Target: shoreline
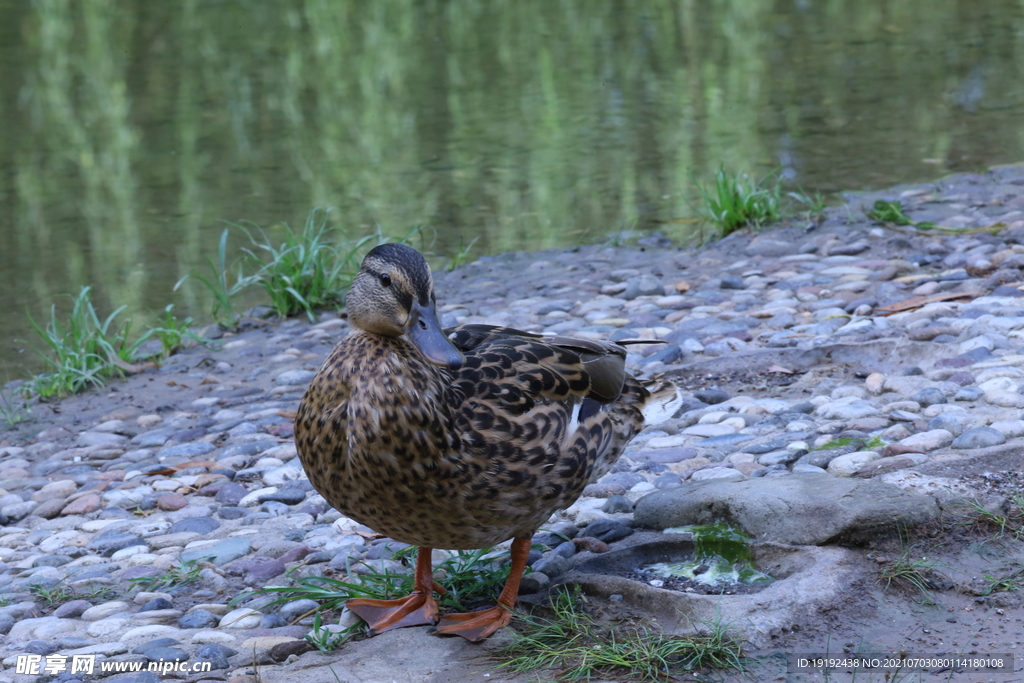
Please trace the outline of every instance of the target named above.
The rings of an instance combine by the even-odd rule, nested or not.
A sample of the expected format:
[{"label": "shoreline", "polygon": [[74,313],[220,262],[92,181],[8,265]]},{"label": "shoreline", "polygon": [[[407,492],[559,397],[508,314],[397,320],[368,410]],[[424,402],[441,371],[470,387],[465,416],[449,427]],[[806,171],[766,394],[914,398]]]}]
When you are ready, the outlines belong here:
[{"label": "shoreline", "polygon": [[[434,277],[442,326],[482,322],[541,332],[605,339],[648,338],[666,342],[629,354],[628,364],[638,375],[676,378],[691,394],[683,410],[665,423],[644,428],[612,472],[590,486],[582,499],[551,521],[614,548],[636,528],[675,527],[681,504],[714,487],[783,487],[808,475],[851,487],[861,507],[833,528],[806,510],[785,515],[767,510],[746,518],[757,541],[809,547],[853,543],[866,534],[896,534],[898,523],[934,524],[951,503],[942,486],[989,500],[1006,499],[1023,482],[998,473],[1018,469],[1024,443],[1024,164],[885,191],[859,194],[818,222],[789,221],[756,233],[741,231],[702,247],[598,245],[487,257]],[[246,589],[364,561],[376,546],[314,494],[295,457],[290,416],[317,367],[348,327],[343,319],[326,315],[315,325],[297,317],[225,335],[216,350],[194,345],[167,359],[162,366],[53,403],[35,404],[30,420],[0,435],[0,608],[0,682],[37,679],[12,673],[13,658],[30,647],[64,653],[87,647],[114,661],[139,661],[135,646],[166,636],[188,657],[215,661],[233,675],[245,675],[254,647],[267,650],[264,680],[313,681],[326,660],[301,648],[309,623],[294,624],[256,599],[243,619],[226,606],[227,599]],[[458,667],[473,647],[405,628],[337,650],[332,661],[353,668],[350,681],[373,680],[353,662],[387,646],[430,648],[420,663],[388,663],[416,677],[430,664],[456,681],[479,680],[482,663]],[[896,230],[876,224],[863,213],[877,199],[900,200],[911,219],[972,231],[1003,223],[999,234]],[[195,584],[154,597],[129,588],[130,580],[161,577],[181,556],[201,557],[215,554]],[[592,552],[556,558],[554,548],[536,563],[530,589],[540,592]],[[781,620],[745,637],[761,651],[805,639]],[[999,622],[1024,616],[1020,600],[1001,592],[984,606]],[[41,603],[32,586],[72,586],[80,597],[55,606]],[[868,577],[870,543],[848,557],[850,576]],[[942,599],[970,605],[972,582],[957,579]],[[299,644],[278,660],[267,639]],[[791,617],[809,635],[821,624],[805,614]],[[720,500],[737,517],[750,499]],[[881,516],[883,490],[901,503]],[[158,596],[169,606],[141,610]],[[520,680],[504,673],[490,680]]]}]

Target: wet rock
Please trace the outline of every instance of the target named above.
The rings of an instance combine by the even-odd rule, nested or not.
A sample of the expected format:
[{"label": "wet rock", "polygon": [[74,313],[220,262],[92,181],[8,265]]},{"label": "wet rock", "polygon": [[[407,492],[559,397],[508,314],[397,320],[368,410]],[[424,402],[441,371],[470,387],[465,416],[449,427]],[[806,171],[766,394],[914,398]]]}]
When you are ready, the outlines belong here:
[{"label": "wet rock", "polygon": [[[694,524],[707,524],[724,518],[732,520],[757,539],[801,545],[823,544],[842,539],[860,539],[904,525],[911,527],[936,519],[940,511],[932,498],[910,493],[880,482],[834,477],[827,474],[805,474],[776,478],[761,477],[735,482],[715,482],[685,483],[678,488],[655,492],[638,501],[634,515],[637,525],[657,529]],[[776,510],[787,510],[785,515],[776,514]]]}]

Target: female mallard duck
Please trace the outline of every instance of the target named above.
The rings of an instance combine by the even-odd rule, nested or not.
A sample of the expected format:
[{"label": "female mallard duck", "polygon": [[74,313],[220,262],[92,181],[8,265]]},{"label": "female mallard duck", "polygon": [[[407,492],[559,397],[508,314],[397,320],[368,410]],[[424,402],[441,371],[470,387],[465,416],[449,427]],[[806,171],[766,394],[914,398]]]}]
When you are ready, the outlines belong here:
[{"label": "female mallard duck", "polygon": [[347,296],[348,319],[354,330],[335,347],[308,388],[297,413],[294,433],[299,456],[314,488],[341,513],[393,539],[419,546],[413,594],[401,600],[352,599],[346,605],[370,624],[372,633],[410,625],[436,623],[440,614],[432,591],[444,592],[432,579],[431,548],[472,549],[493,545],[512,538],[510,575],[494,609],[444,616],[435,632],[482,640],[509,623],[534,532],[557,510],[573,504],[588,483],[607,472],[645,420],[641,411],[652,395],[624,370],[625,348],[619,344],[558,337],[541,337],[514,329],[470,324],[445,335],[438,324],[431,272],[420,252],[401,244],[378,245],[366,256]]}]

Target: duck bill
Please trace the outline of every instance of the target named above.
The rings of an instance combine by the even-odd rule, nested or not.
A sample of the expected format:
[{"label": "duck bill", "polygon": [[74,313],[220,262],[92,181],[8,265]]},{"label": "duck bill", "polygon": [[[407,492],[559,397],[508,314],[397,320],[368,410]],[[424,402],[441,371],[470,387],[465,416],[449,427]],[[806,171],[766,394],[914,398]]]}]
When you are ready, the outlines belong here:
[{"label": "duck bill", "polygon": [[414,301],[410,313],[408,321],[405,327],[405,333],[410,340],[429,362],[453,370],[460,368],[465,360],[464,356],[451,342],[445,335],[439,324],[434,303],[423,306]]}]

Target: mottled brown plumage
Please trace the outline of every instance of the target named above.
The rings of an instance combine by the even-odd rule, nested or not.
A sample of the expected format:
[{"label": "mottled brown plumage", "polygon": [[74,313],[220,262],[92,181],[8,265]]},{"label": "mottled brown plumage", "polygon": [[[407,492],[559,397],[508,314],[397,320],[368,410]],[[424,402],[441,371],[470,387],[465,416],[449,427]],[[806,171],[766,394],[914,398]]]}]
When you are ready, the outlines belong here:
[{"label": "mottled brown plumage", "polygon": [[607,471],[644,422],[641,410],[650,393],[624,371],[625,349],[620,344],[539,336],[508,328],[471,324],[442,334],[436,323],[432,282],[427,264],[415,250],[399,245],[384,245],[370,252],[348,296],[348,312],[354,330],[336,346],[310,385],[297,413],[295,435],[299,456],[315,489],[340,512],[396,540],[427,548],[470,549],[497,544],[510,538],[528,539],[554,511],[573,504],[587,484]]}]

